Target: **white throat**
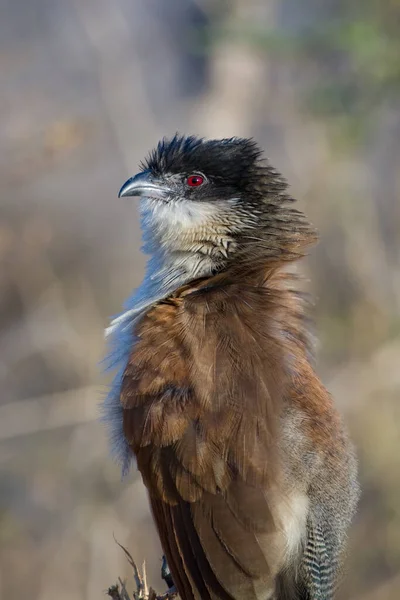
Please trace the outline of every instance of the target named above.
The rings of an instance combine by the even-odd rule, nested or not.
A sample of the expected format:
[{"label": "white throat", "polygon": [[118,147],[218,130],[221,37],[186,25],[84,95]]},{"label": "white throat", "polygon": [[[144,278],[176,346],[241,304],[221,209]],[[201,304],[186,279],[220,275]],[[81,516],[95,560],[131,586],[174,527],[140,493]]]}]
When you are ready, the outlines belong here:
[{"label": "white throat", "polygon": [[234,246],[234,242],[228,233],[228,224],[225,214],[229,214],[236,199],[214,203],[208,202],[196,203],[181,199],[174,200],[167,203],[162,201],[144,197],[140,204],[140,212],[144,243],[143,248],[144,252],[150,255],[144,279],[139,287],[128,300],[125,306],[126,310],[112,321],[106,332],[107,337],[121,327],[129,329],[134,321],[151,305],[174,292],[179,287],[195,279],[211,275],[214,269]]},{"label": "white throat", "polygon": [[211,275],[216,266],[221,264],[228,256],[228,252],[232,252],[235,244],[232,235],[232,210],[237,201],[235,198],[223,201],[213,202],[195,202],[184,199],[176,199],[165,202],[148,198],[143,198],[140,205],[141,219],[144,241],[144,251],[152,255],[159,254],[162,259],[163,265],[162,269],[163,275],[167,280],[174,279],[177,273],[186,275],[188,281],[201,277]]}]

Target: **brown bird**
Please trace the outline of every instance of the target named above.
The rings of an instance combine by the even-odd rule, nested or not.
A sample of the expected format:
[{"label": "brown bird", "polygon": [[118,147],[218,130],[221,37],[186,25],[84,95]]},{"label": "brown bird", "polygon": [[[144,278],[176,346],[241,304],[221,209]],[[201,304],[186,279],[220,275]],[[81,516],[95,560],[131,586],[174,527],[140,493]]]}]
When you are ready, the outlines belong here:
[{"label": "brown bird", "polygon": [[183,600],[330,600],[334,596],[348,529],[359,496],[354,452],[331,398],[312,368],[312,346],[307,332],[305,300],[290,269],[317,237],[304,215],[294,207],[284,179],[270,166],[253,140],[236,138],[213,140],[177,136],[159,143],[143,165],[140,173],[123,184],[119,196],[139,196],[146,253],[151,255],[143,283],[128,302],[125,312],[109,327],[113,344],[110,361],[120,369],[105,405],[115,448],[125,471],[134,456],[148,491],[152,512],[174,582]]}]

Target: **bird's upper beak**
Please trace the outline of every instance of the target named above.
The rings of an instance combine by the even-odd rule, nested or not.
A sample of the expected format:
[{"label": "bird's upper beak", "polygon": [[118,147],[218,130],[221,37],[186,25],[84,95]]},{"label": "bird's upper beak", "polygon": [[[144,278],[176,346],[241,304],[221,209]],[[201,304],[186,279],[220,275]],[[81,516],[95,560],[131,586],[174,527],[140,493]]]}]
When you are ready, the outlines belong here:
[{"label": "bird's upper beak", "polygon": [[165,199],[171,190],[162,182],[160,181],[149,172],[145,171],[129,179],[124,183],[119,192],[118,197],[137,196],[145,196],[158,199]]}]

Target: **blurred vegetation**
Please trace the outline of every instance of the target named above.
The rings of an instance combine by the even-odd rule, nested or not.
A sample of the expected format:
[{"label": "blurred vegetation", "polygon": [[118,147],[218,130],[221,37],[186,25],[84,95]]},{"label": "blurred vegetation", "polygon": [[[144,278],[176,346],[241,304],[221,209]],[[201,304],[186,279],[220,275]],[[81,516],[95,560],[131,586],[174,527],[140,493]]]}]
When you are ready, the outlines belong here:
[{"label": "blurred vegetation", "polygon": [[74,3],[25,0],[19,3],[6,2],[0,25],[0,122],[0,384],[0,598],[94,599],[129,568],[113,539],[113,533],[138,561],[147,557],[149,580],[162,590],[156,556],[161,555],[142,485],[134,473],[124,483],[109,456],[104,428],[97,422],[97,404],[107,389],[98,364],[104,354],[103,328],[144,272],[136,208],[115,199],[121,182],[134,173],[139,159],[162,136],[179,130],[207,135],[253,135],[291,184],[292,191],[320,231],[321,242],[303,267],[315,300],[314,312],[318,337],[318,370],[346,416],[358,449],[363,496],[352,534],[346,576],[340,598],[360,600],[398,600],[400,585],[400,316],[400,59],[400,2],[396,0],[302,0],[191,1],[185,0],[124,1],[84,0]]},{"label": "blurred vegetation", "polygon": [[336,0],[325,4],[324,14],[288,31],[278,30],[264,22],[243,24],[240,19],[226,26],[212,25],[203,39],[203,47],[210,49],[214,45],[228,40],[252,46],[271,56],[291,61],[297,69],[300,61],[304,71],[309,73],[310,88],[306,93],[305,109],[332,125],[331,135],[336,139],[339,127],[342,141],[351,145],[365,143],[364,136],[373,135],[379,110],[384,106],[397,110],[400,99],[400,2],[396,0]]}]

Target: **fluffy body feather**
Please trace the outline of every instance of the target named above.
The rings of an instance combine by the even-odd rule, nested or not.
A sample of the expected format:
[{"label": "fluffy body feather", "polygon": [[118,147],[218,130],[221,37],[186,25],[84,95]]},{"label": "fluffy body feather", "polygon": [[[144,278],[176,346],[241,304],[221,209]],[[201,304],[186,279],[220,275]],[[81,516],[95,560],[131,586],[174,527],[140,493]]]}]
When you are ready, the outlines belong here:
[{"label": "fluffy body feather", "polygon": [[[161,142],[142,169],[169,192],[163,200],[144,196],[141,209],[146,251],[152,254],[144,282],[129,303],[126,311],[111,327],[114,349],[110,359],[120,367],[105,407],[117,453],[126,468],[134,455],[149,495],[151,507],[172,576],[183,600],[253,600],[330,600],[333,596],[348,527],[358,498],[354,453],[332,401],[311,366],[312,353],[306,328],[304,300],[287,268],[316,238],[303,214],[294,209],[283,180],[263,159],[254,141],[237,139],[212,141],[176,137],[170,142]],[[185,187],[185,178],[192,172],[200,173],[206,185],[197,192]]]}]

